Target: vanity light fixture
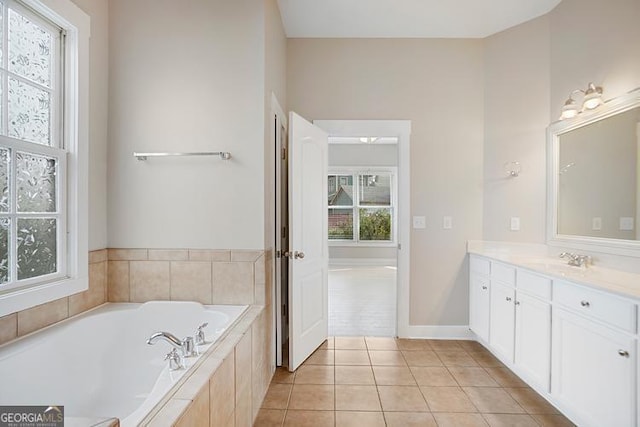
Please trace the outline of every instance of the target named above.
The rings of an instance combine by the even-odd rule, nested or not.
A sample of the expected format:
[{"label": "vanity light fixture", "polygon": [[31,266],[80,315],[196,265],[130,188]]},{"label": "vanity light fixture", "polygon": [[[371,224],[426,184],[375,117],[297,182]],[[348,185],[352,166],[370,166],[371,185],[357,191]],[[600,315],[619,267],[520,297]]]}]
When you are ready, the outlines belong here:
[{"label": "vanity light fixture", "polygon": [[[581,111],[593,110],[603,103],[602,97],[603,91],[602,87],[597,86],[593,83],[589,83],[586,90],[577,89],[571,92],[570,96],[565,103],[562,109],[560,120],[568,119],[576,117]],[[573,98],[575,93],[582,93],[583,95],[582,110],[579,110],[578,106]]]}]

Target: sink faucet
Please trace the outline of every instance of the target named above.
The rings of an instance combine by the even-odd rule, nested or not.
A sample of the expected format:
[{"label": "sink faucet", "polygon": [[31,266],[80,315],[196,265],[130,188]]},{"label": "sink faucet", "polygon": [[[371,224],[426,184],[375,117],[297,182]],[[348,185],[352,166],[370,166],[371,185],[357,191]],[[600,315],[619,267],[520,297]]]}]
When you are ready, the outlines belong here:
[{"label": "sink faucet", "polygon": [[568,252],[563,252],[558,256],[561,258],[568,258],[568,265],[573,266],[582,267],[582,266],[586,267],[592,264],[592,260],[591,256],[586,255],[582,255]]},{"label": "sink faucet", "polygon": [[183,340],[181,340],[174,335],[168,332],[156,332],[147,340],[147,344],[154,345],[157,341],[162,340],[167,342],[177,349],[180,349],[183,357],[191,357],[197,355],[195,348],[193,337],[188,337]]}]

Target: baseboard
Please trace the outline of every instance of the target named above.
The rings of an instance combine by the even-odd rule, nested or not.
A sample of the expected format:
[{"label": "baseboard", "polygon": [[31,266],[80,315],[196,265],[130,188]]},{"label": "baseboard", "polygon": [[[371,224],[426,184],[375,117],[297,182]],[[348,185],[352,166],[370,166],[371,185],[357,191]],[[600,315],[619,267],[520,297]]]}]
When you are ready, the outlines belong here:
[{"label": "baseboard", "polygon": [[396,266],[397,262],[396,259],[370,258],[333,258],[329,260],[329,266],[392,266]]},{"label": "baseboard", "polygon": [[465,325],[449,325],[442,326],[432,325],[408,325],[404,331],[399,331],[399,336],[402,338],[437,339],[475,340],[476,338],[474,333]]}]

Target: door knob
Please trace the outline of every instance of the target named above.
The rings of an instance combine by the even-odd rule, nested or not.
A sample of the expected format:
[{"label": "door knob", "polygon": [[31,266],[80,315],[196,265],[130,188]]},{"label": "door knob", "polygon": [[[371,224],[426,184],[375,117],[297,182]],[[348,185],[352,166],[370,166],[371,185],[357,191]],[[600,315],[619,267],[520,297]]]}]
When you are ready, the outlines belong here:
[{"label": "door knob", "polygon": [[304,252],[300,251],[295,251],[294,254],[294,259],[303,259],[305,256]]}]

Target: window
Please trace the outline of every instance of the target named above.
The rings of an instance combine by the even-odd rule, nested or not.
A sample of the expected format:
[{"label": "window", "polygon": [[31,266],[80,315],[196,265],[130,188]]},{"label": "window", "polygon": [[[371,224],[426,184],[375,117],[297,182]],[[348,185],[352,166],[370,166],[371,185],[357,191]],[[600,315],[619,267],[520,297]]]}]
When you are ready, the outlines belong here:
[{"label": "window", "polygon": [[[0,0],[0,132],[0,316],[70,294],[87,288],[86,263],[86,137],[87,133],[86,106],[86,89],[80,84],[86,82],[88,39],[88,17],[68,0],[57,2],[54,9],[31,1],[28,7],[14,0]],[[64,29],[54,22],[64,23]]]},{"label": "window", "polygon": [[349,244],[393,243],[395,239],[395,221],[394,217],[395,201],[395,189],[396,175],[395,168],[387,168],[365,171],[344,169],[331,169],[328,179],[328,237],[330,241],[338,241]]}]

